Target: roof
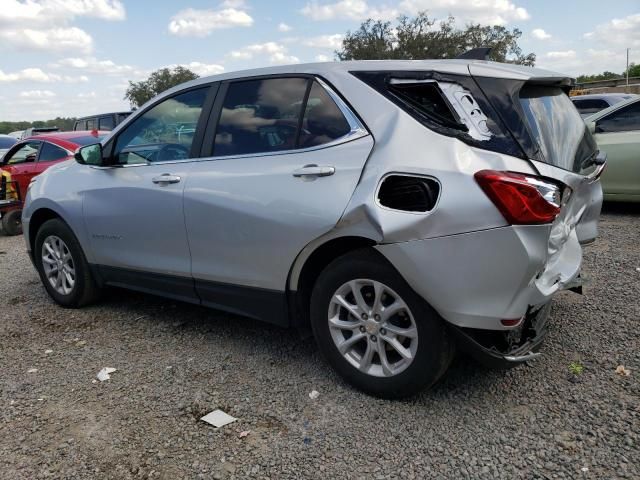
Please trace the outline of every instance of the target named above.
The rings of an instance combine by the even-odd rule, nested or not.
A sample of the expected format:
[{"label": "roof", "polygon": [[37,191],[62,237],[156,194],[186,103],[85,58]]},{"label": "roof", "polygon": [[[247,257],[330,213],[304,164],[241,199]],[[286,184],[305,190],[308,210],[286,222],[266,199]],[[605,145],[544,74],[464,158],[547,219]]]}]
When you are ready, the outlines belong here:
[{"label": "roof", "polygon": [[49,140],[63,140],[72,142],[74,138],[85,137],[91,135],[106,135],[111,132],[103,131],[98,131],[94,130],[90,131],[84,130],[77,131],[59,132],[44,133],[22,139],[24,140],[28,139]]},{"label": "roof", "polygon": [[313,63],[276,66],[230,72],[199,78],[176,86],[168,90],[151,100],[155,102],[159,98],[169,96],[186,88],[202,85],[213,82],[254,76],[288,74],[342,74],[354,71],[378,70],[377,71],[391,70],[395,71],[404,70],[408,71],[421,70],[464,75],[470,75],[470,69],[475,76],[505,78],[525,81],[538,78],[572,78],[567,75],[537,68],[504,63],[480,60],[447,59],[443,60],[371,60]]}]

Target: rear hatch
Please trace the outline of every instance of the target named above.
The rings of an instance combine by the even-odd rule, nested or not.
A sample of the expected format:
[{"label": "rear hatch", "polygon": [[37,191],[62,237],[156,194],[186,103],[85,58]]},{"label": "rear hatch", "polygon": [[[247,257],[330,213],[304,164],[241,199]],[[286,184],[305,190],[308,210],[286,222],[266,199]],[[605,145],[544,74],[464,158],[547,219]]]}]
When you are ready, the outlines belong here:
[{"label": "rear hatch", "polygon": [[470,63],[469,71],[504,125],[522,149],[524,154],[540,175],[560,182],[568,187],[562,199],[561,212],[554,222],[550,240],[550,253],[552,258],[568,239],[574,230],[580,243],[584,244],[593,241],[597,234],[597,227],[602,201],[602,194],[599,177],[604,167],[604,158],[598,151],[595,140],[567,95],[567,90],[571,83],[569,78],[548,76],[523,80],[495,78],[479,75],[483,70],[483,66]]}]

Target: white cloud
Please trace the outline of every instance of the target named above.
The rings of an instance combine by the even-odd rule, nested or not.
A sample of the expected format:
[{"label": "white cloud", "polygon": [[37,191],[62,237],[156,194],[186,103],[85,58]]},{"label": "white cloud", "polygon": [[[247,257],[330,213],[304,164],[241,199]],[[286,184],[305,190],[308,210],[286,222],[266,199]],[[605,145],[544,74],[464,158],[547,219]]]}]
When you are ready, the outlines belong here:
[{"label": "white cloud", "polygon": [[250,27],[253,23],[253,18],[243,10],[239,10],[235,8],[225,8],[221,10],[201,10],[188,8],[179,12],[171,18],[168,28],[171,34],[179,36],[189,36],[204,37],[212,33],[214,30],[235,27]]},{"label": "white cloud", "polygon": [[503,25],[512,21],[520,21],[529,19],[530,16],[526,9],[518,6],[508,0],[403,0],[399,5],[400,9],[405,13],[414,15],[422,11],[434,12],[441,13],[445,15],[451,14],[458,20],[466,22],[470,21],[486,24],[499,25]]},{"label": "white cloud", "polygon": [[[225,68],[221,65],[215,64],[207,64],[195,61],[185,64],[179,64],[182,66],[190,70],[200,76],[207,76],[219,74],[223,72]],[[169,65],[165,68],[173,69],[179,65],[175,64],[173,65]]]},{"label": "white cloud", "polygon": [[45,98],[49,98],[57,96],[55,93],[49,90],[31,90],[29,91],[23,91],[19,93],[19,97],[24,98],[38,98],[36,99]]},{"label": "white cloud", "polygon": [[222,2],[221,7],[228,8],[234,8],[238,9],[241,8],[245,9],[248,8],[245,0],[226,0]]},{"label": "white cloud", "polygon": [[422,11],[445,16],[451,14],[463,22],[476,22],[503,25],[511,21],[528,20],[530,16],[526,9],[518,6],[508,0],[402,0],[395,8],[383,5],[379,7],[373,6],[365,0],[342,0],[332,3],[321,3],[317,0],[312,0],[301,10],[302,14],[316,21],[338,19],[363,20],[368,18],[386,20],[394,19],[401,14],[414,15]]},{"label": "white cloud", "polygon": [[551,38],[551,35],[546,32],[543,29],[539,28],[535,28],[537,29],[533,29],[531,33],[533,37],[539,40],[545,40]]},{"label": "white cloud", "polygon": [[333,3],[320,3],[316,0],[312,0],[303,7],[301,11],[302,14],[316,21],[339,19],[363,20],[368,18],[381,19],[392,19],[398,16],[400,12],[396,9],[387,7],[377,8],[371,6],[364,0],[343,0]]},{"label": "white cloud", "polygon": [[0,40],[4,43],[20,50],[39,50],[53,52],[71,51],[87,53],[93,49],[93,38],[83,29],[69,25],[76,17],[91,17],[106,20],[123,20],[126,16],[124,6],[120,0],[3,0],[0,12]]},{"label": "white cloud", "polygon": [[267,56],[270,63],[277,64],[282,64],[299,63],[299,59],[296,57],[288,54],[288,49],[283,45],[273,42],[268,42],[263,44],[255,44],[247,46],[239,50],[233,51],[229,54],[230,58],[247,60],[255,57],[253,56]]},{"label": "white cloud", "polygon": [[304,45],[310,47],[318,48],[339,49],[342,45],[343,35],[339,34],[335,34],[331,35],[323,35],[315,37],[309,38],[303,42]]},{"label": "white cloud", "polygon": [[315,61],[320,62],[326,62],[331,61],[331,58],[329,56],[321,54],[315,56]]},{"label": "white cloud", "polygon": [[551,51],[544,54],[544,58],[545,57],[549,59],[571,59],[576,58],[577,55],[575,50],[568,50],[566,51]]},{"label": "white cloud", "polygon": [[25,81],[47,83],[54,82],[64,82],[69,83],[86,82],[88,81],[88,77],[82,75],[77,77],[62,75],[47,73],[39,68],[26,68],[17,72],[9,73],[5,73],[0,69],[0,82],[23,82]]},{"label": "white cloud", "polygon": [[292,30],[292,27],[288,25],[285,23],[281,22],[281,24],[280,22],[277,28],[279,32],[288,32]]},{"label": "white cloud", "polygon": [[113,76],[129,74],[135,70],[131,65],[119,65],[111,60],[98,60],[94,57],[85,57],[83,58],[75,57],[60,59],[54,66],[59,67],[72,68],[82,70],[88,73]]},{"label": "white cloud", "polygon": [[91,17],[109,20],[124,20],[126,16],[124,6],[120,0],[4,0],[0,14],[0,24],[10,24],[14,25],[35,22],[43,24],[60,24],[81,16]]},{"label": "white cloud", "polygon": [[72,50],[87,53],[91,51],[93,47],[93,41],[90,35],[80,28],[74,27],[60,27],[62,28],[42,29],[7,29],[0,30],[0,38],[17,47],[29,50],[41,50],[55,52],[62,52],[66,50]]},{"label": "white cloud", "polygon": [[626,48],[635,48],[640,47],[640,13],[617,19],[613,19],[606,23],[596,26],[594,31],[585,34],[585,38],[601,43]]}]

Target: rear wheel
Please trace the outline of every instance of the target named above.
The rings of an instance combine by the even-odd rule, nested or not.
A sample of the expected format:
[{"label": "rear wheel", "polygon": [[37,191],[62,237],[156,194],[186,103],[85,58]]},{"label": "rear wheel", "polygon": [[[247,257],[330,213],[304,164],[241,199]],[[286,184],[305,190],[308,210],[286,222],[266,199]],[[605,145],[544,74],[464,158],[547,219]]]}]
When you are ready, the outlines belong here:
[{"label": "rear wheel", "polygon": [[37,232],[33,257],[42,282],[49,295],[60,305],[66,307],[80,307],[96,299],[99,291],[93,278],[90,269],[80,245],[70,228],[65,223],[58,219],[52,219],[44,223]]},{"label": "rear wheel", "polygon": [[22,233],[21,210],[11,210],[2,216],[2,228],[6,236],[11,236],[19,235]]},{"label": "rear wheel", "polygon": [[414,292],[394,268],[374,251],[362,250],[341,257],[333,262],[322,272],[315,285],[311,301],[312,328],[320,349],[329,362],[349,383],[370,394],[388,398],[397,398],[412,395],[436,382],[447,369],[453,354],[453,347],[442,321],[426,302]]}]

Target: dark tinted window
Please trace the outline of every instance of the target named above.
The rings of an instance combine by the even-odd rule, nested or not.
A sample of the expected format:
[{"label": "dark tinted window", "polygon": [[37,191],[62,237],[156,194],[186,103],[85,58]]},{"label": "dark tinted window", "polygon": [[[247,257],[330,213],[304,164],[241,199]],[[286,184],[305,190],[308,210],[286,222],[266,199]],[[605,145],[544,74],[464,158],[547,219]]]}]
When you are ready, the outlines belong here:
[{"label": "dark tinted window", "polygon": [[118,124],[125,120],[131,113],[130,112],[128,113],[121,113],[117,114],[117,124]]},{"label": "dark tinted window", "polygon": [[14,153],[9,156],[5,156],[3,160],[3,164],[17,164],[22,163],[35,162],[37,157],[38,149],[40,145],[40,141],[29,141],[23,145],[18,148]]},{"label": "dark tinted window", "polygon": [[109,131],[113,129],[115,127],[114,118],[113,116],[106,116],[104,117],[100,117],[99,119],[98,126],[98,130],[102,130]]},{"label": "dark tinted window", "polygon": [[236,82],[229,85],[216,131],[214,151],[214,156],[237,155],[286,150],[295,148],[299,120],[308,81],[302,78],[276,78],[278,79],[255,80]]},{"label": "dark tinted window", "polygon": [[600,133],[629,131],[640,130],[640,101],[636,101],[636,102],[626,106],[608,115],[596,122],[596,132]]},{"label": "dark tinted window", "polygon": [[164,100],[138,117],[124,129],[117,139],[115,151],[118,158],[118,163],[125,164],[140,163],[186,159],[190,157],[190,151],[197,125],[209,87],[189,91]]},{"label": "dark tinted window", "polygon": [[536,86],[524,86],[520,92],[520,101],[530,133],[542,154],[545,162],[568,170],[580,172],[586,161],[593,156],[597,148],[592,136],[575,108],[572,108],[570,99],[560,88]]},{"label": "dark tinted window", "polygon": [[96,124],[95,119],[90,119],[86,121],[86,125],[85,129],[88,130],[92,130],[96,128]]},{"label": "dark tinted window", "polygon": [[80,137],[75,137],[68,139],[72,142],[77,144],[81,146],[92,144],[99,143],[105,135],[89,135]]},{"label": "dark tinted window", "polygon": [[609,107],[610,106],[605,100],[599,99],[572,99],[573,103],[580,113],[580,114],[585,115],[592,114]]},{"label": "dark tinted window", "polygon": [[40,153],[39,160],[42,162],[58,160],[66,157],[69,155],[66,150],[58,146],[51,144],[47,142],[43,142]]},{"label": "dark tinted window", "polygon": [[305,148],[320,145],[342,137],[348,134],[351,129],[349,124],[336,104],[325,90],[318,82],[314,82],[310,91],[306,107],[299,139],[299,148]]},{"label": "dark tinted window", "polygon": [[13,138],[9,137],[0,137],[0,149],[7,149],[14,145],[15,144],[17,140]]}]

